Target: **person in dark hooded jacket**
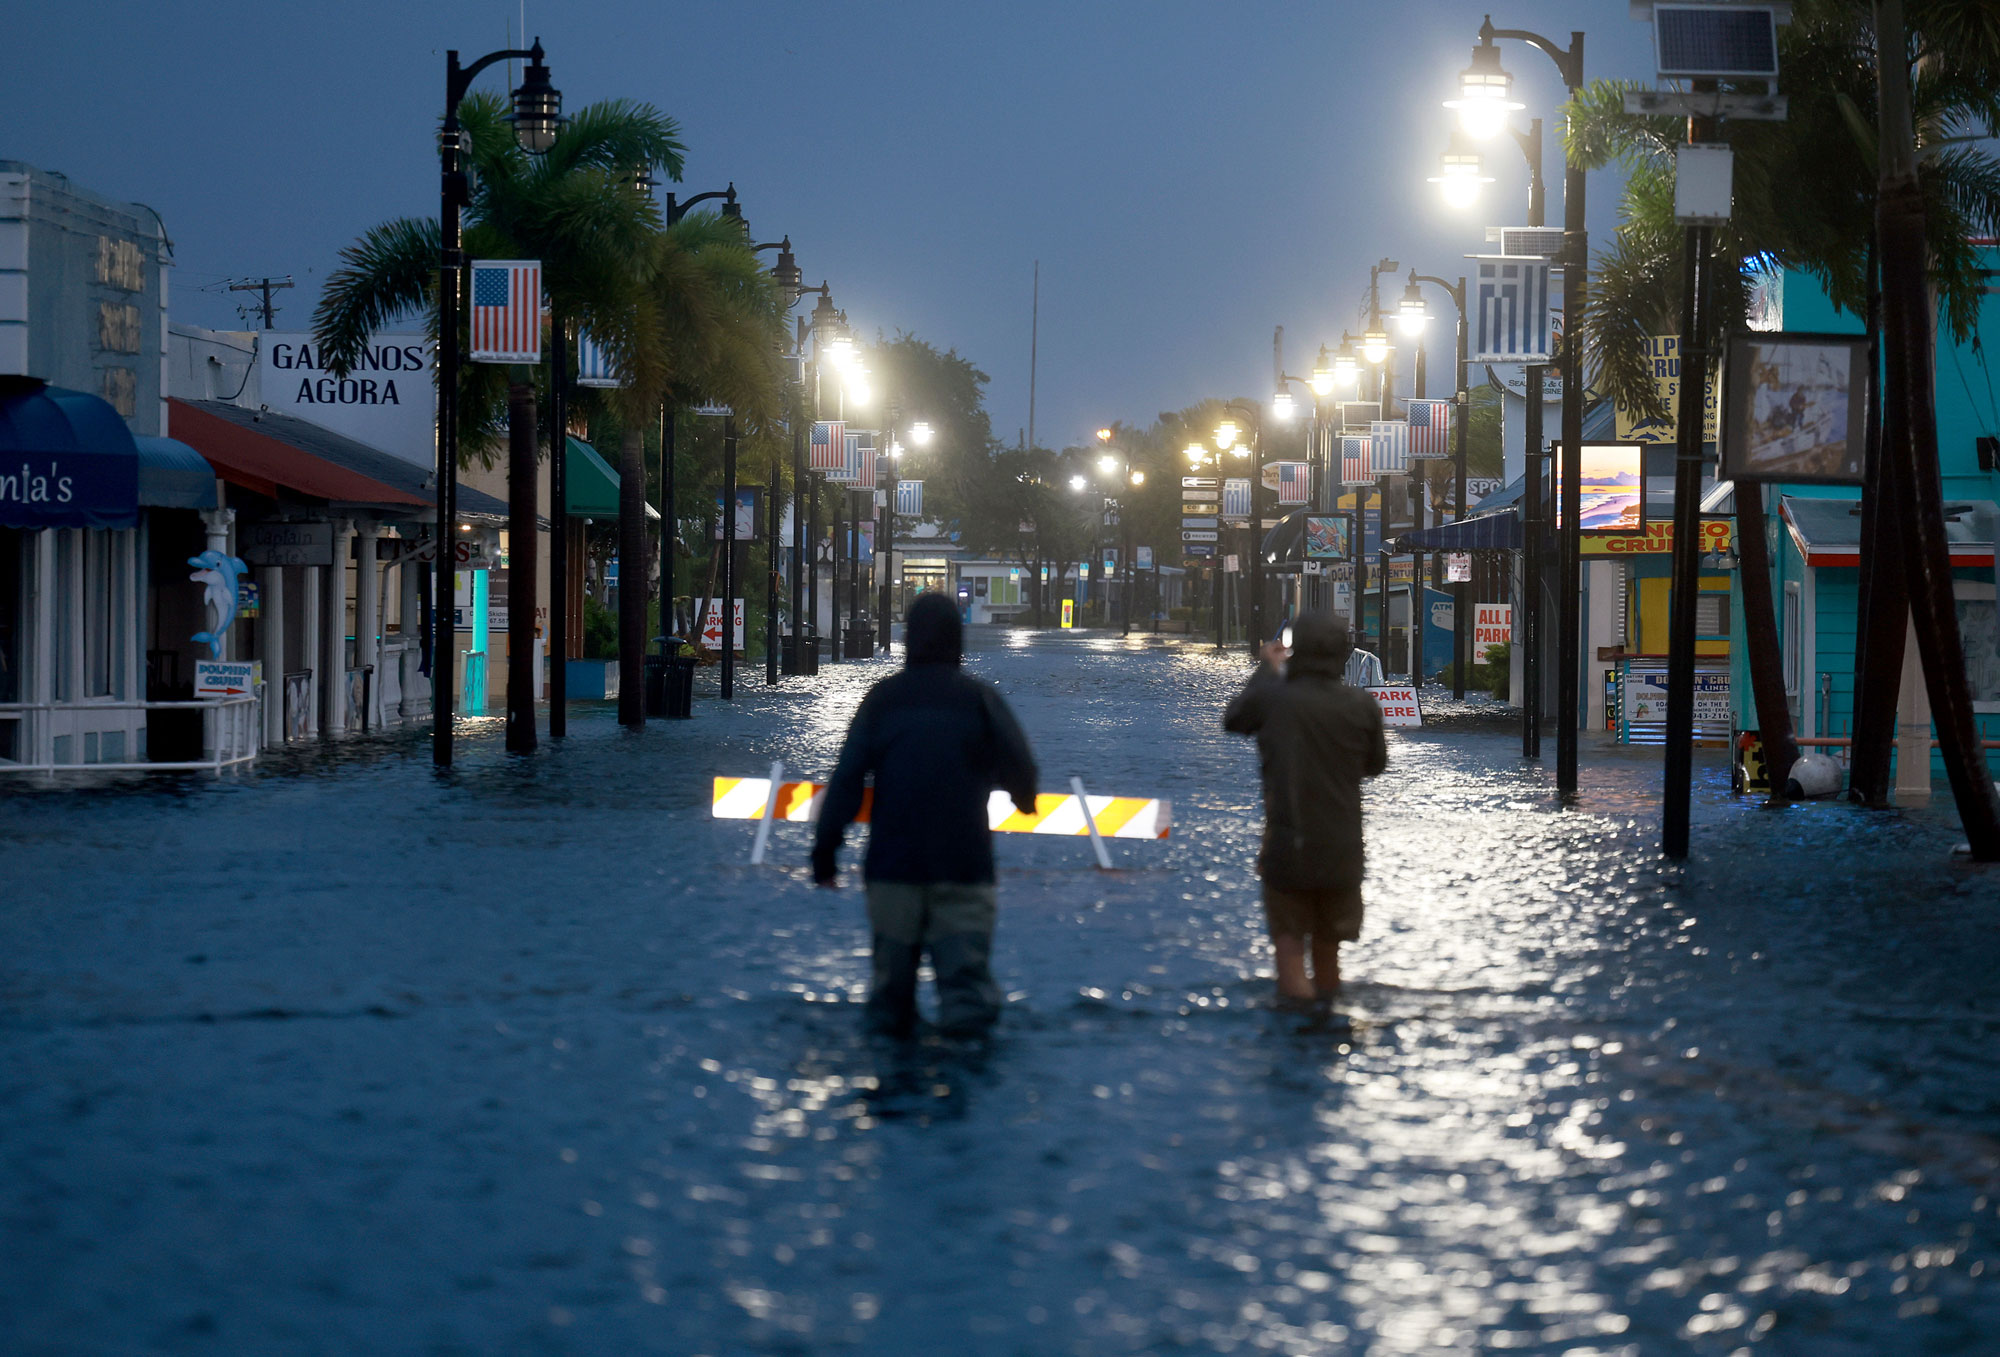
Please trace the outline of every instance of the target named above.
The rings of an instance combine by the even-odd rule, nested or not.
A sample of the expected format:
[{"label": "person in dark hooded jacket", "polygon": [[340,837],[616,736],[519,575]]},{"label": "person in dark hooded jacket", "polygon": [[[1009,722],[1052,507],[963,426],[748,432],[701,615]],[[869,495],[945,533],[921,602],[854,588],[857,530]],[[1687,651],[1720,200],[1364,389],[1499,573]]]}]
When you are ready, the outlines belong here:
[{"label": "person in dark hooded jacket", "polygon": [[962,672],[962,628],[956,606],[943,594],[925,593],[914,600],[906,623],[906,667],[873,685],[855,713],[823,802],[811,861],[816,885],[834,886],[843,832],[861,811],[865,779],[873,779],[869,842],[864,865],[874,958],[869,1020],[878,1029],[902,1036],[915,1026],[917,975],[921,955],[928,948],[936,978],[940,1028],[955,1035],[981,1032],[999,1017],[1002,996],[990,972],[990,955],[997,903],[988,803],[993,788],[1005,789],[1021,813],[1034,812],[1037,770],[1024,733],[997,689]]},{"label": "person in dark hooded jacket", "polygon": [[1340,986],[1339,943],[1358,939],[1362,920],[1363,839],[1360,782],[1386,768],[1386,744],[1380,707],[1370,693],[1344,683],[1343,672],[1352,644],[1345,620],[1306,614],[1293,623],[1289,654],[1278,642],[1265,646],[1258,669],[1225,711],[1224,729],[1258,739],[1267,825],[1259,858],[1265,909],[1276,958],[1278,991],[1283,999],[1306,1000],[1330,995]]}]

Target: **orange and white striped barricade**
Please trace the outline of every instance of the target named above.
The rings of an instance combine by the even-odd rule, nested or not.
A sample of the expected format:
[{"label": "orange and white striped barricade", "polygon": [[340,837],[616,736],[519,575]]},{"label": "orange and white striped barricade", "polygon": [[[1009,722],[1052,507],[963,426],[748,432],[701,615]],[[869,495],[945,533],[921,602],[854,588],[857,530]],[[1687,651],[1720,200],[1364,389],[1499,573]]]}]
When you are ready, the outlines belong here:
[{"label": "orange and white striped barricade", "polygon": [[[1019,812],[1006,792],[994,790],[988,801],[988,825],[994,832],[1089,837],[1098,867],[1112,867],[1106,839],[1162,840],[1171,837],[1172,803],[1164,799],[1088,794],[1080,777],[1072,777],[1070,794],[1038,793],[1033,813]],[[763,862],[773,823],[816,823],[823,800],[825,784],[783,778],[783,762],[774,763],[767,777],[714,777],[711,818],[761,821],[751,854],[752,865]],[[867,823],[872,805],[872,789],[867,789],[855,823]]]}]

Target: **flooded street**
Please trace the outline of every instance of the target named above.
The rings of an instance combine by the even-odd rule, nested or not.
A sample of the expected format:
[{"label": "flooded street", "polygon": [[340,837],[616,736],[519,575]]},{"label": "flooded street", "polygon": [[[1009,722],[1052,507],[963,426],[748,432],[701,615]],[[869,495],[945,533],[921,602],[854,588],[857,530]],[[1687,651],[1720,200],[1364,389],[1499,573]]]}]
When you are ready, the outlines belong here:
[{"label": "flooded street", "polygon": [[748,867],[752,826],[708,818],[711,776],[828,772],[848,715],[886,659],[767,689],[753,667],[734,706],[699,697],[694,721],[620,731],[607,707],[578,708],[565,745],[509,758],[496,719],[476,726],[449,778],[432,775],[426,731],[269,758],[247,776],[0,790],[0,1346],[9,1353],[1718,1353],[1975,1353],[2000,1321],[2000,1078],[1994,1057],[2000,875],[1952,861],[1952,806],[1870,815],[1833,803],[1769,810],[1731,798],[1720,752],[1698,754],[1693,857],[1682,867],[1658,858],[1657,755],[1585,742],[1582,807],[1565,812],[1500,709],[1476,704],[1390,736],[1390,770],[1369,792],[1368,922],[1332,1019],[1274,1011],[1253,863],[1260,818],[1253,746],[1219,731],[1220,708],[1247,671],[1243,655],[1085,634],[980,636],[968,666],[1001,685],[1034,742],[1044,786],[1171,798],[1176,829],[1167,843],[1113,842],[1116,871],[1097,872],[1082,841],[1003,836],[996,972],[1011,1002],[990,1047],[877,1043],[860,1031],[869,953],[852,837],[838,893],[810,887],[803,825],[774,831],[774,866]]}]

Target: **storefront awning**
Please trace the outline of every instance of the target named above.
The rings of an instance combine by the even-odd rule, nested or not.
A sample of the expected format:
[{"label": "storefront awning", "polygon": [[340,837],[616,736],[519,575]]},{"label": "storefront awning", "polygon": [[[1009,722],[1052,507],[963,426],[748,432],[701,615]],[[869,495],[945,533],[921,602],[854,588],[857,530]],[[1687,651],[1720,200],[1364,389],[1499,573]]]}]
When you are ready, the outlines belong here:
[{"label": "storefront awning", "polygon": [[[1858,566],[1860,559],[1860,504],[1859,499],[1781,495],[1779,512],[1798,551],[1808,566]],[[1994,562],[1995,534],[2000,528],[2000,506],[1990,500],[1949,501],[1944,505],[1946,532],[1953,566],[1991,566]]]},{"label": "storefront awning", "polygon": [[[568,458],[565,465],[565,507],[567,515],[614,521],[619,513],[620,476],[590,444],[572,436],[567,439]],[[656,521],[660,516],[654,506],[646,504],[646,518]]]},{"label": "storefront awning", "polygon": [[29,529],[57,527],[123,529],[137,525],[139,452],[129,428],[111,405],[98,397],[45,384],[37,380],[13,378],[0,385],[0,526]]},{"label": "storefront awning", "polygon": [[1398,553],[1438,551],[1515,550],[1522,545],[1521,521],[1517,510],[1484,515],[1403,534],[1393,544]]},{"label": "storefront awning", "polygon": [[217,507],[218,495],[215,470],[196,450],[176,439],[137,436],[138,464],[137,492],[139,505],[150,507],[208,509]]},{"label": "storefront awning", "polygon": [[[434,508],[435,492],[430,469],[295,417],[218,402],[172,399],[168,402],[171,432],[204,456],[221,479],[274,500],[321,500],[332,506],[417,511]],[[461,483],[456,494],[460,516],[469,521],[504,522],[507,506],[497,498]]]}]

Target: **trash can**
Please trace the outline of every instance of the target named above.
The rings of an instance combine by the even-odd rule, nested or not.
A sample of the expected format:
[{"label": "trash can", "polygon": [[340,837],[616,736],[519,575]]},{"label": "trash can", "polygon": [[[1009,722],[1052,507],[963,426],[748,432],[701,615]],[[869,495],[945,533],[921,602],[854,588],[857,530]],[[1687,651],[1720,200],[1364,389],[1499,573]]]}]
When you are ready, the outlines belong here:
[{"label": "trash can", "polygon": [[849,625],[846,632],[845,657],[849,659],[865,659],[873,655],[875,648],[875,629],[872,622],[854,622]]},{"label": "trash can", "polygon": [[644,706],[648,717],[670,719],[689,719],[692,713],[693,678],[696,665],[694,657],[679,654],[684,642],[679,637],[655,637],[654,641],[655,653],[645,656]]}]

